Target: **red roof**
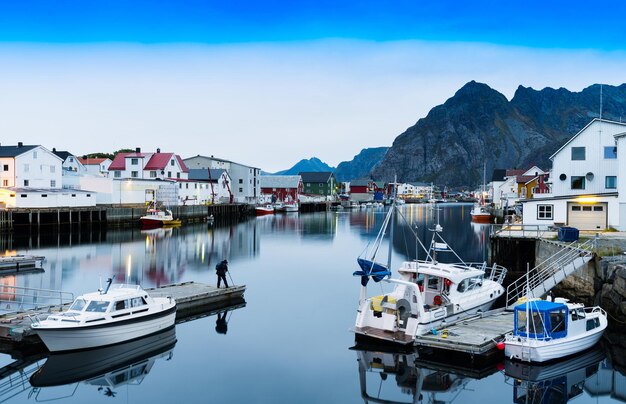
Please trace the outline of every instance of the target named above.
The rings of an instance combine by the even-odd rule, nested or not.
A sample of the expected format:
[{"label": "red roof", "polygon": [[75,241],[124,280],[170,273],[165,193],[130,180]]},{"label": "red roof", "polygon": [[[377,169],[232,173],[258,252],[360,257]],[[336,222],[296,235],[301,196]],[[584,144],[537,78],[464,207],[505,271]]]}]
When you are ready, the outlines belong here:
[{"label": "red roof", "polygon": [[131,153],[118,153],[113,160],[109,167],[109,171],[120,171],[125,170],[125,159],[128,157],[134,157],[141,158],[147,155],[143,153],[137,153],[133,152]]},{"label": "red roof", "polygon": [[143,170],[164,170],[168,165],[173,156],[175,156],[183,172],[187,173],[188,169],[179,155],[176,155],[172,153],[136,153],[118,153],[113,160],[109,167],[109,171],[118,171],[125,170],[125,166],[126,158],[133,157],[139,158],[150,157]]},{"label": "red roof", "polygon": [[84,165],[98,165],[107,160],[107,158],[78,158],[79,162]]},{"label": "red roof", "polygon": [[143,170],[162,170],[166,168],[174,153],[156,153],[151,156]]}]

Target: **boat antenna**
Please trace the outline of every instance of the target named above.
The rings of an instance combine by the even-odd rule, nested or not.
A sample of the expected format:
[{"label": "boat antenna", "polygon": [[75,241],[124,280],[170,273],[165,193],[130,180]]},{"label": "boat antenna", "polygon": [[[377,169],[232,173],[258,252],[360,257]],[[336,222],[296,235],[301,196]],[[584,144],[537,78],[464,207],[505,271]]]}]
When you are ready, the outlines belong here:
[{"label": "boat antenna", "polygon": [[108,291],[112,283],[114,278],[115,278],[115,275],[114,275],[106,280],[107,284],[105,291],[101,291],[101,294],[107,294]]}]

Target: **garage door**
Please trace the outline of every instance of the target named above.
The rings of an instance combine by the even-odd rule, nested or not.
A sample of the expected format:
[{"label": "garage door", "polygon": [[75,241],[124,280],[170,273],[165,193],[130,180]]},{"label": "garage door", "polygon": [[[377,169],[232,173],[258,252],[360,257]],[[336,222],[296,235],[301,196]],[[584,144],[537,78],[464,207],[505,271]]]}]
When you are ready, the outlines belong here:
[{"label": "garage door", "polygon": [[607,203],[595,204],[580,204],[570,203],[568,207],[568,226],[577,228],[581,230],[602,230],[606,229],[607,221]]}]

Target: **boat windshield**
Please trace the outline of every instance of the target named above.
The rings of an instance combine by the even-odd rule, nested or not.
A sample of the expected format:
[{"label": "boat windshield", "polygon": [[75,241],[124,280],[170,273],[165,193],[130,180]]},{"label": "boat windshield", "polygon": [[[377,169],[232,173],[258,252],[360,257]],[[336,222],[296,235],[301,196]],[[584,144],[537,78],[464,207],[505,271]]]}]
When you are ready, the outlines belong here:
[{"label": "boat windshield", "polygon": [[106,312],[107,309],[109,305],[109,302],[105,301],[90,301],[86,309],[87,312]]},{"label": "boat windshield", "polygon": [[83,299],[79,298],[74,301],[70,307],[69,310],[80,311],[82,311],[86,305],[86,301]]}]

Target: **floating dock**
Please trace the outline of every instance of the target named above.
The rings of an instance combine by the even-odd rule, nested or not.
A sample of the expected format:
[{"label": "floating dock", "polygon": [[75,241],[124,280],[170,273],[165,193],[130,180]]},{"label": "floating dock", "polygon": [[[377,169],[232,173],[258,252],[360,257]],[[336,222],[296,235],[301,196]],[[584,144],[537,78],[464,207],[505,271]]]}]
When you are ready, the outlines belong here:
[{"label": "floating dock", "polygon": [[[227,288],[219,288],[205,284],[193,282],[186,282],[181,284],[166,285],[161,287],[145,289],[152,297],[169,296],[173,297],[177,303],[177,322],[185,321],[188,316],[197,316],[204,312],[210,312],[216,308],[224,308],[233,305],[240,307],[245,304],[243,297],[246,285],[234,286]],[[63,305],[49,306],[36,309],[0,315],[0,352],[12,351],[21,347],[33,346],[42,344],[38,336],[30,328],[32,318],[44,319],[51,313],[62,311],[68,308],[70,303]]]},{"label": "floating dock", "polygon": [[482,316],[472,317],[456,322],[438,330],[436,334],[429,334],[418,337],[415,341],[415,345],[419,346],[460,352],[472,355],[488,355],[493,353],[496,349],[496,342],[502,340],[504,335],[513,331],[514,323],[514,312],[501,309],[485,312]]},{"label": "floating dock", "polygon": [[42,264],[45,258],[46,257],[41,256],[23,255],[17,255],[13,256],[4,256],[0,257],[0,274],[22,272],[31,271],[42,270]]}]

